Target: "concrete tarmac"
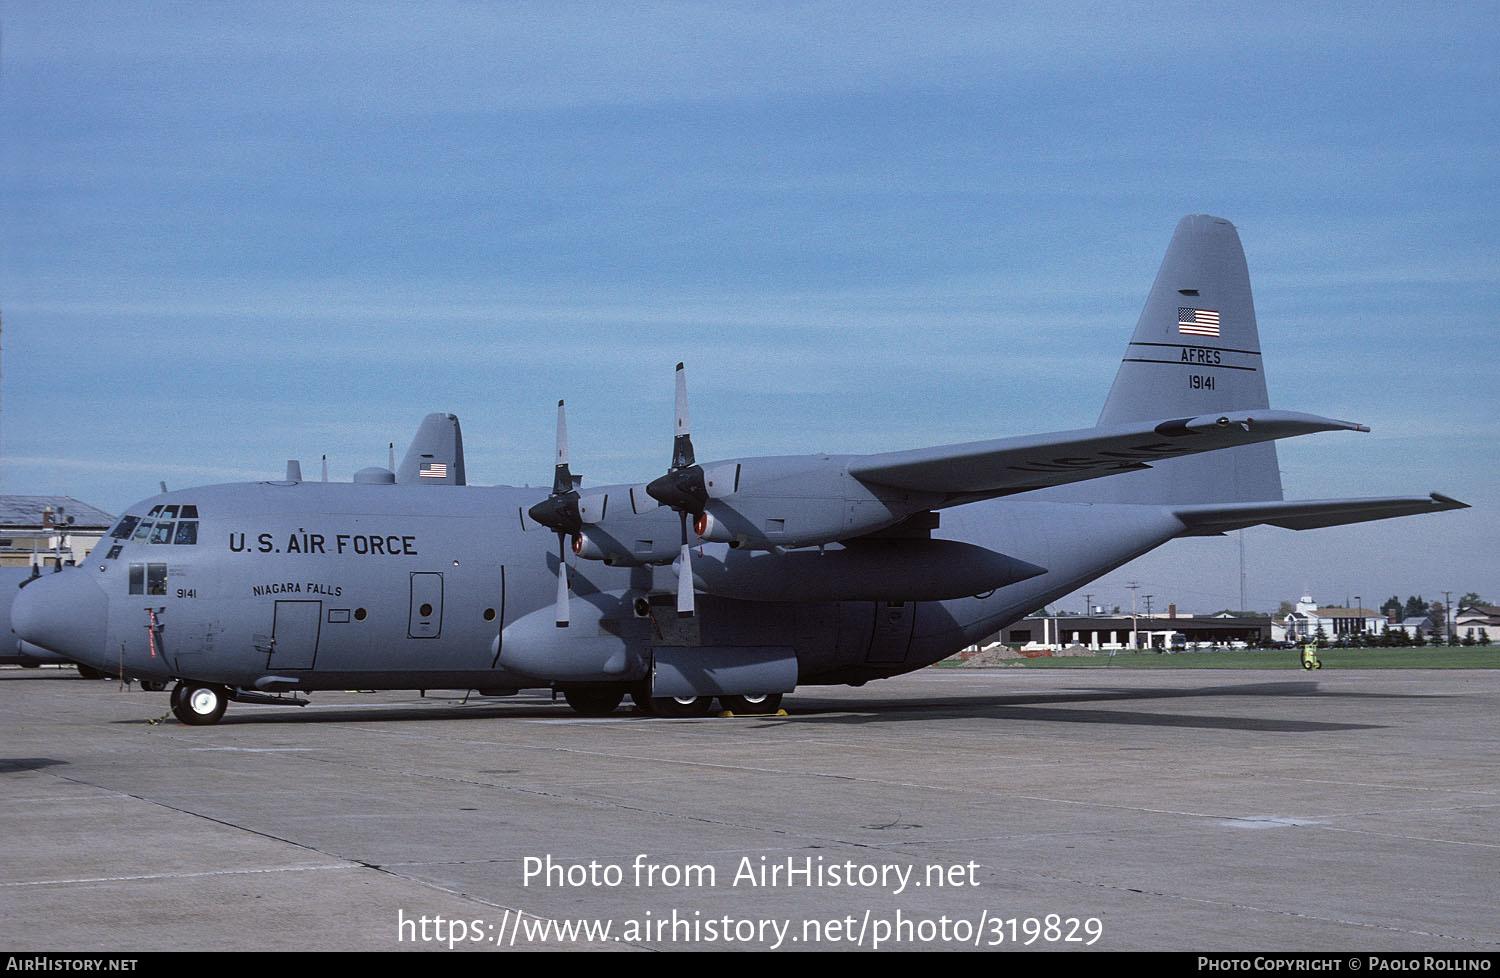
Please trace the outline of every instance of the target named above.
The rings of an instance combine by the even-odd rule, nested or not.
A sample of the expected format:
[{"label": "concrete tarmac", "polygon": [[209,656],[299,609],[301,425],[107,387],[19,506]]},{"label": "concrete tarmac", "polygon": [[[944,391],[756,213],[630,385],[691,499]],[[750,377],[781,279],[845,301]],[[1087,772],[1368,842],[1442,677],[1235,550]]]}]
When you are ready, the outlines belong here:
[{"label": "concrete tarmac", "polygon": [[787,718],[653,720],[629,714],[589,721],[538,693],[497,700],[408,692],[315,694],[306,709],[233,704],[220,726],[192,729],[167,718],[167,697],[54,669],[0,671],[0,944],[8,951],[591,948],[606,949],[1034,949],[1492,952],[1500,948],[1500,762],[1500,671],[1287,672],[931,670],[861,688],[809,688],[786,697]]}]

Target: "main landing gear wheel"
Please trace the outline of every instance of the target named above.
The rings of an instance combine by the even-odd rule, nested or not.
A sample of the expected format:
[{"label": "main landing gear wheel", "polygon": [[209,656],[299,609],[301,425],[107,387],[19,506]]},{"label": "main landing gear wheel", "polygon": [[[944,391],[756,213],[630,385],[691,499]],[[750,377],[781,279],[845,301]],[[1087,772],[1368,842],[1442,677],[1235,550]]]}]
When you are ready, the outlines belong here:
[{"label": "main landing gear wheel", "polygon": [[185,725],[214,725],[222,718],[228,703],[228,692],[225,687],[214,684],[179,682],[174,688],[171,695],[171,708],[175,716]]},{"label": "main landing gear wheel", "polygon": [[595,717],[605,716],[614,712],[623,699],[624,690],[594,689],[564,689],[564,697],[570,708],[580,715]]},{"label": "main landing gear wheel", "polygon": [[732,695],[719,697],[719,703],[724,710],[739,715],[767,715],[776,713],[780,706],[782,694]]},{"label": "main landing gear wheel", "polygon": [[143,680],[138,680],[139,685],[143,691],[156,692],[162,691],[166,689],[166,683],[162,681],[150,680]]},{"label": "main landing gear wheel", "polygon": [[659,717],[670,718],[691,718],[707,716],[712,706],[713,696],[698,696],[696,697],[655,697],[650,699],[651,712]]}]

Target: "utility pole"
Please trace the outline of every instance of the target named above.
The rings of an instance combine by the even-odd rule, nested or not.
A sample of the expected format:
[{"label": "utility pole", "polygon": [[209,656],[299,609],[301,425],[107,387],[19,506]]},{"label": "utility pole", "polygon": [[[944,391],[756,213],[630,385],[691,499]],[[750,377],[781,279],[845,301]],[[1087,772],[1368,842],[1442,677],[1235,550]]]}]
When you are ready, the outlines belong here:
[{"label": "utility pole", "polygon": [[1087,616],[1092,616],[1093,613],[1092,594],[1085,594],[1085,599],[1086,603],[1085,614]]},{"label": "utility pole", "polygon": [[1240,592],[1240,599],[1239,610],[1243,613],[1246,609],[1246,584],[1244,528],[1237,531],[1238,540],[1239,560]]}]

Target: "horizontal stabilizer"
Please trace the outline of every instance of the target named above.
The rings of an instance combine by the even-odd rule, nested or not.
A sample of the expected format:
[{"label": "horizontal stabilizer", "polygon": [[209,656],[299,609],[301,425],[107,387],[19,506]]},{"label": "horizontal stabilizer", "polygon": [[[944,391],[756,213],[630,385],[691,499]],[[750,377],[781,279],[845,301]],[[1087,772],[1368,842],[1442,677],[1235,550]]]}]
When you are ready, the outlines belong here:
[{"label": "horizontal stabilizer", "polygon": [[997,496],[1087,480],[1140,469],[1155,461],[1327,430],[1369,430],[1362,425],[1300,413],[1259,409],[1247,411],[1228,411],[1187,418],[1117,424],[1086,429],[863,456],[851,461],[849,474],[866,483],[918,491],[957,495]]},{"label": "horizontal stabilizer", "polygon": [[1468,508],[1468,504],[1433,492],[1428,496],[1422,496],[1190,505],[1175,508],[1174,512],[1189,528],[1185,535],[1215,535],[1251,526],[1264,524],[1297,530],[1317,528],[1390,518]]}]

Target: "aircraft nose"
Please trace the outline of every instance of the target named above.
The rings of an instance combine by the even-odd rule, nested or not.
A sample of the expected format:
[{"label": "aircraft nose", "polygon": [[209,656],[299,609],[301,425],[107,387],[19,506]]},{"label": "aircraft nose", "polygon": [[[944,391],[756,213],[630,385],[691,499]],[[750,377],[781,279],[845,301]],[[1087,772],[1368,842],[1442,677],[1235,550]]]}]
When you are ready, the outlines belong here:
[{"label": "aircraft nose", "polygon": [[107,596],[84,570],[71,569],[33,579],[15,598],[11,611],[11,627],[22,640],[77,661],[94,662],[104,660],[107,619]]}]

